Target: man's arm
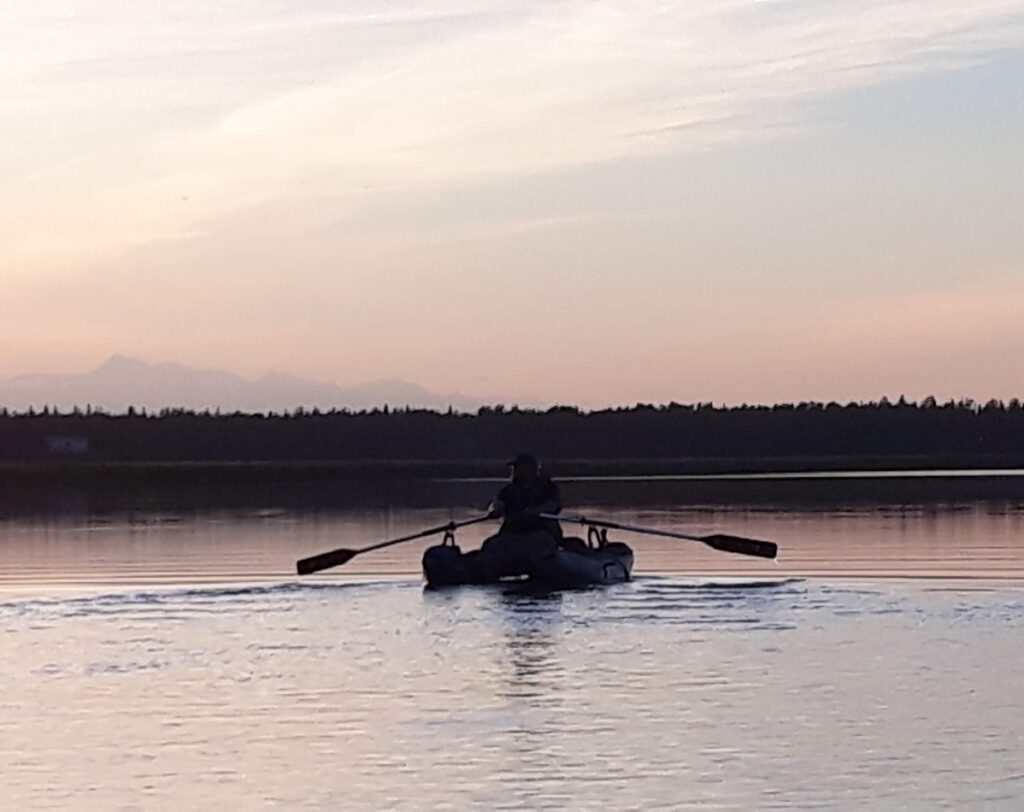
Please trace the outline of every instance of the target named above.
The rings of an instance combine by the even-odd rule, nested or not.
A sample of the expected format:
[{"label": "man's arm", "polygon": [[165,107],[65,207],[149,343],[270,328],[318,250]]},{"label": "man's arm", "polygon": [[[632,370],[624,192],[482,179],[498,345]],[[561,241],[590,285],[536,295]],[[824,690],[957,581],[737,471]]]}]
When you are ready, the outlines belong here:
[{"label": "man's arm", "polygon": [[498,493],[495,498],[491,503],[489,509],[489,513],[496,518],[504,517],[507,512],[507,494],[509,487],[507,484]]},{"label": "man's arm", "polygon": [[556,483],[549,480],[548,485],[545,489],[545,500],[538,505],[532,506],[527,513],[537,516],[544,513],[551,514],[559,514],[562,509],[560,491]]}]

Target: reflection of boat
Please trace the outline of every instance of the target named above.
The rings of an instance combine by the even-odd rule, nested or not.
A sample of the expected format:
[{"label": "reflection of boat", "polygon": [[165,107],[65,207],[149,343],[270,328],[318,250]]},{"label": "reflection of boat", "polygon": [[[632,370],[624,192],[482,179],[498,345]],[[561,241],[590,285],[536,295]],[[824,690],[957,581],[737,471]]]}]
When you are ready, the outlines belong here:
[{"label": "reflection of boat", "polygon": [[[589,534],[588,542],[578,538],[560,539],[557,551],[533,566],[531,570],[511,579],[544,586],[568,588],[610,584],[629,581],[633,565],[633,550],[626,544],[608,541],[605,532],[594,531]],[[509,579],[492,577],[479,564],[479,550],[464,552],[455,544],[452,536],[448,533],[443,544],[426,549],[423,558],[423,571],[428,586],[433,587],[504,582]]]}]

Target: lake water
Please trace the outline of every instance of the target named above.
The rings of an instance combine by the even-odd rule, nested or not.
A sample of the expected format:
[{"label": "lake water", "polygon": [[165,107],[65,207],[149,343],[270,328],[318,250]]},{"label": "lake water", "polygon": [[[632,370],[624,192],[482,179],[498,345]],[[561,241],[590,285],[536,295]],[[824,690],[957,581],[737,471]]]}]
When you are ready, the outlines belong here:
[{"label": "lake water", "polygon": [[[1005,482],[918,487],[874,481],[702,490],[691,483],[577,483],[565,489],[580,513],[699,534],[719,531],[775,540],[782,549],[778,562],[730,556],[687,542],[631,536],[637,559],[634,582],[603,589],[537,595],[490,587],[424,593],[417,573],[422,544],[409,544],[357,558],[341,570],[301,581],[292,575],[295,559],[338,546],[358,546],[473,514],[493,483],[448,483],[443,504],[414,494],[353,504],[235,503],[221,508],[174,498],[126,509],[8,514],[0,523],[0,809],[304,808],[1024,809],[1024,649],[1024,496]],[[487,532],[474,526],[458,539],[470,548]]]}]

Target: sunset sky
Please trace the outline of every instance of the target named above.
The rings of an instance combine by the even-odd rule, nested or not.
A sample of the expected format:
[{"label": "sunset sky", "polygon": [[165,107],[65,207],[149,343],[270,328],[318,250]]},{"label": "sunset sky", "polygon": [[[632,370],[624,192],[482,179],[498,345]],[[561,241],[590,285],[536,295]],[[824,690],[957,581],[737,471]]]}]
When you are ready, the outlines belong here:
[{"label": "sunset sky", "polygon": [[1024,0],[696,0],[692,2],[455,0],[429,2],[137,0],[133,2],[0,0],[0,376],[85,371],[115,353],[257,375],[273,370],[345,384],[390,377],[495,400],[596,405],[642,401],[760,401],[912,396],[1024,397]]}]

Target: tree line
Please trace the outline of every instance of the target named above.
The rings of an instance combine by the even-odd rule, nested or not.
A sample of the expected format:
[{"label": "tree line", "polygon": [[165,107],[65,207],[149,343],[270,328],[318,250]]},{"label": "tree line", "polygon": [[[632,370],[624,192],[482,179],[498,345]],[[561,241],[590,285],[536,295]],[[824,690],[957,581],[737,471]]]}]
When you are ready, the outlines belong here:
[{"label": "tree line", "polygon": [[468,413],[383,408],[367,411],[300,409],[283,413],[254,414],[164,409],[155,413],[134,409],[112,415],[89,407],[62,412],[51,408],[18,412],[0,409],[0,462],[13,463],[81,460],[94,462],[259,461],[341,461],[345,460],[422,461],[498,460],[525,449],[549,460],[672,460],[722,458],[851,457],[960,458],[994,456],[1024,456],[1024,409],[1018,399],[977,403],[971,400],[938,402],[932,397],[916,403],[902,398],[896,401],[719,406],[710,403],[647,405],[589,411],[566,405],[542,410],[495,406]]}]

